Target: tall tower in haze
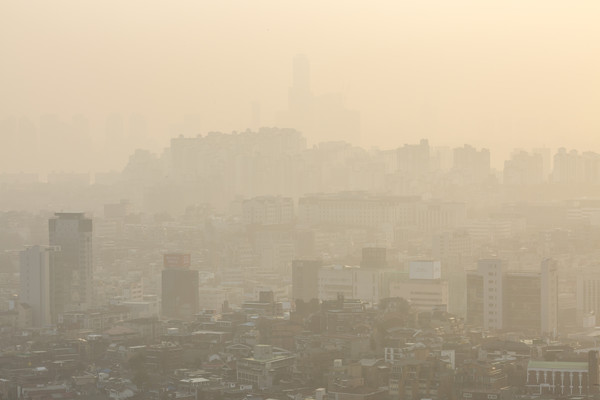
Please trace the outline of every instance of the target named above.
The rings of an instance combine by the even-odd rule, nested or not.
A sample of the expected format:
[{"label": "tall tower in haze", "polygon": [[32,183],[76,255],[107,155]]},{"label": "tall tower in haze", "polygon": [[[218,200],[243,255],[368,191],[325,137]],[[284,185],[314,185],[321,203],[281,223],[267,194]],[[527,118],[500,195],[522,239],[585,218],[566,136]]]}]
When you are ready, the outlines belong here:
[{"label": "tall tower in haze", "polygon": [[313,103],[314,99],[310,87],[310,66],[308,58],[304,55],[297,55],[293,61],[293,76],[292,85],[289,89],[288,101],[290,117],[294,124],[293,128],[298,129],[305,134],[311,131],[313,117],[312,113],[313,109]]},{"label": "tall tower in haze", "polygon": [[23,250],[20,254],[20,281],[19,302],[28,305],[32,311],[32,327],[38,327],[51,325],[51,265],[55,252],[54,248],[43,246],[33,246]]},{"label": "tall tower in haze", "polygon": [[92,220],[85,217],[84,213],[56,213],[54,218],[49,219],[49,242],[51,246],[59,246],[60,250],[54,258],[55,262],[53,274],[55,279],[53,292],[54,308],[57,314],[68,310],[85,310],[91,308],[93,304],[93,271],[92,248]]},{"label": "tall tower in haze", "polygon": [[358,144],[360,137],[360,116],[358,112],[345,107],[343,94],[337,93],[322,94],[317,96],[312,93],[311,86],[311,71],[309,59],[304,55],[297,55],[293,61],[292,85],[289,89],[288,96],[288,109],[279,115],[278,122],[282,127],[297,129],[313,144],[321,142],[336,141],[343,141]]}]

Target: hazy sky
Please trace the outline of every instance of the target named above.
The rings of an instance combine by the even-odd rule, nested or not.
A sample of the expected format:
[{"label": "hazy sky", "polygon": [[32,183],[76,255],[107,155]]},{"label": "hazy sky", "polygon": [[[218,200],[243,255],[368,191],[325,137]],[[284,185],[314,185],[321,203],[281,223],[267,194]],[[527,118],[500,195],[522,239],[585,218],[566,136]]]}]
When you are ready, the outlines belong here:
[{"label": "hazy sky", "polygon": [[0,119],[10,115],[37,117],[47,112],[69,117],[80,112],[98,120],[113,112],[146,114],[155,135],[169,136],[164,127],[188,114],[200,114],[203,130],[244,130],[251,122],[251,102],[260,102],[263,125],[273,125],[276,113],[286,107],[293,56],[304,52],[311,61],[313,93],[344,92],[347,106],[361,112],[363,145],[389,147],[428,137],[431,143],[457,145],[468,141],[478,146],[502,147],[561,146],[600,149],[600,1],[517,0],[312,1],[120,1],[23,1],[1,0],[0,9]]}]

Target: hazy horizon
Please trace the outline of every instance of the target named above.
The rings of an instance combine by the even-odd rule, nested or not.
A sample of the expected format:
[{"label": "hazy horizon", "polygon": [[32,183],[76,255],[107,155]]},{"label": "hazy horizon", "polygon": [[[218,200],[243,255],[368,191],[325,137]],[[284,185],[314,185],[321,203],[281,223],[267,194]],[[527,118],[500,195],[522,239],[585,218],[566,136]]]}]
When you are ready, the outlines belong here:
[{"label": "hazy horizon", "polygon": [[94,0],[0,1],[0,399],[261,400],[600,400],[600,247],[600,1],[542,0],[221,1]]},{"label": "hazy horizon", "polygon": [[168,139],[178,133],[176,125],[191,115],[200,131],[242,131],[253,126],[252,104],[260,104],[260,126],[277,126],[277,115],[288,106],[288,90],[292,83],[292,59],[298,54],[305,54],[311,62],[311,88],[314,95],[341,93],[345,106],[360,113],[360,143],[364,147],[394,148],[426,137],[434,145],[460,146],[464,143],[492,149],[492,165],[499,166],[513,148],[560,147],[600,151],[597,134],[600,130],[600,29],[596,17],[600,8],[598,2],[520,1],[477,1],[378,2],[367,7],[361,2],[328,3],[232,2],[178,2],[165,7],[163,2],[36,2],[35,7],[11,0],[0,5],[0,43],[4,62],[0,64],[0,119],[25,116],[37,122],[42,115],[52,114],[69,121],[73,115],[86,115],[95,144],[102,144],[104,119],[111,114],[144,116],[147,137],[131,145],[157,151],[168,145]]}]

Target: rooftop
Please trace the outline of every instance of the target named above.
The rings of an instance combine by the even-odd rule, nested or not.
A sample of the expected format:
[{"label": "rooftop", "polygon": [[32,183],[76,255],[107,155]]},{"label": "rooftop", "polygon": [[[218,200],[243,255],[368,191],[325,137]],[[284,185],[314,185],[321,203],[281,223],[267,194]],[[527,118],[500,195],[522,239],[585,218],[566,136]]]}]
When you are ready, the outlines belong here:
[{"label": "rooftop", "polygon": [[570,370],[581,370],[588,371],[588,362],[574,362],[552,361],[529,361],[528,365],[528,369],[537,369]]}]

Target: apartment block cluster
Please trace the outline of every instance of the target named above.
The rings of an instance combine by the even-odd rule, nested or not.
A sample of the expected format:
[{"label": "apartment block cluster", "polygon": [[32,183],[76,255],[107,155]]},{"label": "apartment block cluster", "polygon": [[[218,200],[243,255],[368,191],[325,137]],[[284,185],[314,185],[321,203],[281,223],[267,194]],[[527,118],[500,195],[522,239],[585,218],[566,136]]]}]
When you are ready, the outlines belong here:
[{"label": "apartment block cluster", "polygon": [[[122,172],[97,176],[94,184],[58,171],[43,184],[18,174],[1,176],[0,209],[23,211],[0,211],[0,399],[120,398],[373,400],[386,399],[465,399],[500,400],[598,396],[597,316],[600,311],[600,192],[592,154],[560,151],[554,157],[545,149],[515,152],[499,172],[490,167],[491,152],[467,145],[454,149],[430,146],[427,140],[388,151],[360,149],[345,143],[325,143],[309,148],[297,131],[270,128],[252,132],[174,138],[164,156],[137,151]],[[86,213],[51,212],[47,210],[82,210]]]}]

